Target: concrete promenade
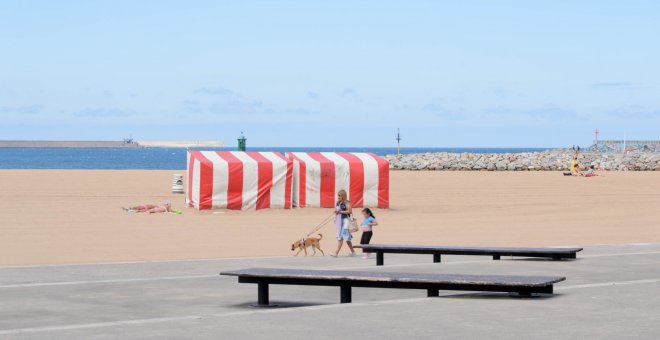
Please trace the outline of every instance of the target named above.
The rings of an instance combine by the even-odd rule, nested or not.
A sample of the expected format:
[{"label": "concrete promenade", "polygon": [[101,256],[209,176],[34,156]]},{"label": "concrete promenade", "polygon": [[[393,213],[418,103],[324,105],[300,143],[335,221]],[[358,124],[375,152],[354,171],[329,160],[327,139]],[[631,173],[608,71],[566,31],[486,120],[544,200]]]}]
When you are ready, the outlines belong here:
[{"label": "concrete promenade", "polygon": [[[222,259],[15,267],[0,267],[0,339],[41,339],[186,338],[327,339],[340,337],[381,338],[439,338],[542,339],[573,338],[592,339],[655,338],[660,330],[660,244],[588,245],[575,262],[504,258],[494,262],[489,257],[445,256],[442,264],[432,264],[429,256],[389,255],[387,266],[375,267],[375,260],[363,260],[359,258],[303,257],[286,257]],[[425,298],[426,291],[354,288],[352,304],[339,304],[339,288],[329,287],[271,286],[271,301],[280,304],[280,308],[258,309],[248,306],[256,300],[256,285],[237,283],[234,277],[219,277],[219,271],[257,266],[272,267],[444,273],[535,275],[566,275],[567,281],[555,285],[555,296],[519,298],[497,293],[441,292],[440,298]]]}]

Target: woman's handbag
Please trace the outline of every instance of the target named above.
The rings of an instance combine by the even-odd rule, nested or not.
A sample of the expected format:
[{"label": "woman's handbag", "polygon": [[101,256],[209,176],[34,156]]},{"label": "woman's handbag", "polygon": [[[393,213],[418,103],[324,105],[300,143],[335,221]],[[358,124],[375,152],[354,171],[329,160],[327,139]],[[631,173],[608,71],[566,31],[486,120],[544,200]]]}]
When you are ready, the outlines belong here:
[{"label": "woman's handbag", "polygon": [[349,218],[349,231],[350,233],[354,233],[358,231],[358,227],[357,220],[351,216]]}]

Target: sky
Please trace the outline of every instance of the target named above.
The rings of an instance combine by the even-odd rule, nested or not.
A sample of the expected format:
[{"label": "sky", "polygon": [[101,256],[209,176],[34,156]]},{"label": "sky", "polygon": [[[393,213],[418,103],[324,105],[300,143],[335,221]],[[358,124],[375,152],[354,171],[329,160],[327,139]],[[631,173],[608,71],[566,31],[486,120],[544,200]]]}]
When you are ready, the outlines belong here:
[{"label": "sky", "polygon": [[306,146],[343,147],[394,146],[397,127],[401,130],[403,147],[558,147],[591,144],[597,127],[602,139],[648,139],[660,139],[660,1],[527,1],[439,1],[342,1],[194,1],[60,1],[0,0],[0,139],[77,140],[118,140],[129,137],[139,140],[223,140],[231,146],[243,130],[250,146]]}]

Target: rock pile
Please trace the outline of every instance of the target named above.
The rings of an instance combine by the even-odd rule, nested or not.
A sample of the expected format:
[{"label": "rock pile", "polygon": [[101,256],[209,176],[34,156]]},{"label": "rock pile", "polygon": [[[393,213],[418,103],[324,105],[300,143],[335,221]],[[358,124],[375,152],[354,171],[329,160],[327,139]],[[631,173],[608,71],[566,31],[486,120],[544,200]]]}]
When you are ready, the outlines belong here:
[{"label": "rock pile", "polygon": [[[390,163],[390,169],[401,170],[490,171],[527,171],[568,170],[574,152],[569,149],[558,149],[539,152],[493,154],[465,153],[426,153],[395,155],[384,156]],[[578,160],[583,169],[591,165],[597,170],[631,171],[660,171],[660,153],[631,153],[627,154],[595,153],[580,153]]]}]

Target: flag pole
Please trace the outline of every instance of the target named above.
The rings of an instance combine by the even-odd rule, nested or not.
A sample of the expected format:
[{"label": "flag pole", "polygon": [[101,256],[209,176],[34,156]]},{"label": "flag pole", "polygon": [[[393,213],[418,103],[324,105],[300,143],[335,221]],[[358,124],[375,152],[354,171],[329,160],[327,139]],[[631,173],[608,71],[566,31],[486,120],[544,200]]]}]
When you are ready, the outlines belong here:
[{"label": "flag pole", "polygon": [[400,143],[401,139],[400,132],[399,128],[397,128],[397,133],[396,137],[397,143],[397,156],[400,157]]}]

